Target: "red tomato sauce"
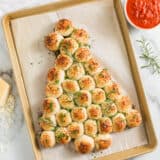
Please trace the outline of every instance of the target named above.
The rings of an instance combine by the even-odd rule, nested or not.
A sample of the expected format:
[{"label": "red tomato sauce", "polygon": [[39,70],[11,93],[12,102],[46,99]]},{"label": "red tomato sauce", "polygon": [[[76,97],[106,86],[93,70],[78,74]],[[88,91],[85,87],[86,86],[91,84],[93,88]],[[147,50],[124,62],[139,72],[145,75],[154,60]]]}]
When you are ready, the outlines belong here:
[{"label": "red tomato sauce", "polygon": [[129,18],[133,24],[142,28],[152,28],[159,24],[160,22],[160,0],[128,0],[127,3],[126,10]]}]

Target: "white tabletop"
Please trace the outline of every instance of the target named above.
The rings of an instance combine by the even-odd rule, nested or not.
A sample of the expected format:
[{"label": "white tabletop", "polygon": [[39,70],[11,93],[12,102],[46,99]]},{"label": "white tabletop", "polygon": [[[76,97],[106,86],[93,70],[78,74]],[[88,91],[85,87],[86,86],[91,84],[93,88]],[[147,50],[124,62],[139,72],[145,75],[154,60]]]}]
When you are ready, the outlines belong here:
[{"label": "white tabletop", "polygon": [[[159,141],[160,137],[160,129],[159,125],[160,119],[159,112],[160,114],[160,75],[152,75],[150,71],[145,69],[140,69],[141,76],[143,83],[148,103],[156,133],[158,140]],[[23,122],[22,128],[19,129],[16,136],[9,144],[6,151],[2,153],[0,153],[0,160],[34,160],[34,157],[28,133],[26,126],[27,125]],[[160,40],[160,27],[154,29],[149,31],[142,31],[134,29],[130,26],[129,27],[133,43],[135,50],[136,56],[139,68],[144,62],[139,58],[140,52],[137,41],[135,40],[140,39],[143,37],[148,40],[152,42],[153,46],[156,50],[156,54],[160,56],[160,48],[159,44]],[[0,0],[0,20],[4,14],[8,12],[16,10],[21,8],[28,7],[39,4],[41,4],[49,2],[53,2],[53,0],[40,0],[16,0],[12,1],[8,0]],[[7,49],[4,38],[3,30],[2,29],[2,25],[0,25],[0,72],[9,70],[12,68],[10,62]],[[160,156],[160,144],[158,143],[157,147],[153,152],[133,158],[131,159],[140,160],[159,160]]]}]

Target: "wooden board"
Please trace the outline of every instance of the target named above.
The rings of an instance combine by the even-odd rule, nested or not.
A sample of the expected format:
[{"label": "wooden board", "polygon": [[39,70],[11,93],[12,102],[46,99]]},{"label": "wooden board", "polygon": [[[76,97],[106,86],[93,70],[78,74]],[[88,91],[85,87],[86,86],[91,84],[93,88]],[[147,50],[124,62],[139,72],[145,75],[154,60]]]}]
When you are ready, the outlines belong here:
[{"label": "wooden board", "polygon": [[[3,25],[10,55],[11,60],[18,88],[22,103],[23,109],[24,114],[32,144],[34,153],[35,153],[35,159],[38,160],[42,159],[41,157],[41,153],[38,145],[36,142],[35,134],[33,124],[31,113],[31,110],[28,98],[26,92],[22,71],[20,65],[19,59],[17,53],[15,44],[12,32],[11,24],[11,20],[18,18],[37,14],[41,14],[47,12],[55,11],[61,9],[84,3],[90,3],[96,1],[94,0],[67,0],[67,1],[51,3],[46,5],[41,6],[14,12],[8,14],[3,17]],[[119,24],[121,29],[122,35],[125,45],[127,51],[128,59],[130,66],[138,97],[143,118],[143,122],[144,122],[148,140],[148,144],[138,147],[120,152],[111,154],[104,157],[99,158],[96,160],[103,160],[108,159],[116,160],[125,159],[142,154],[152,151],[156,146],[157,142],[152,123],[146,100],[143,89],[142,83],[139,74],[135,58],[130,39],[129,34],[129,33],[120,0],[114,0],[115,12],[116,10],[118,21],[119,19]]]}]

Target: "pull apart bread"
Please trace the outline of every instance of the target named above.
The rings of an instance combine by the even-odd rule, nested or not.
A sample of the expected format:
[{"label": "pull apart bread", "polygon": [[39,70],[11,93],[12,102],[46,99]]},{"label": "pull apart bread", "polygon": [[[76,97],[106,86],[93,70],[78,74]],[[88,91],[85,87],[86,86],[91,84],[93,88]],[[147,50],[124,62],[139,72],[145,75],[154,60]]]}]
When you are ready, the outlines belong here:
[{"label": "pull apart bread", "polygon": [[70,20],[66,19],[60,19],[54,28],[54,31],[45,37],[45,46],[51,51],[56,52],[57,56],[53,67],[49,69],[47,77],[47,83],[45,92],[46,96],[43,103],[43,114],[39,119],[39,124],[42,130],[40,137],[40,142],[43,147],[48,148],[54,147],[56,143],[63,144],[68,144],[73,139],[76,151],[85,154],[97,150],[106,149],[110,147],[112,143],[112,139],[110,133],[117,132],[121,132],[128,128],[136,127],[140,125],[142,121],[141,114],[135,109],[129,97],[123,94],[120,87],[113,79],[107,69],[103,68],[96,58],[93,57],[89,47],[89,34],[83,29],[75,28]]}]

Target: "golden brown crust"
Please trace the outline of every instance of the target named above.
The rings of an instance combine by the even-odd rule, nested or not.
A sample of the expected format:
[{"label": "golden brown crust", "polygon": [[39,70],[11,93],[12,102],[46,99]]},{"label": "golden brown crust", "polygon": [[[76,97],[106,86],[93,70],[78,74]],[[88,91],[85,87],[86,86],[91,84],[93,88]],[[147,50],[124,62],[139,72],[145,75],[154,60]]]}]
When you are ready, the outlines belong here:
[{"label": "golden brown crust", "polygon": [[62,107],[66,109],[73,109],[71,108],[75,107],[73,100],[73,97],[70,95],[66,94],[62,94],[58,99],[59,102]]},{"label": "golden brown crust", "polygon": [[70,142],[71,138],[67,129],[63,127],[61,127],[57,129],[55,133],[56,141],[58,143],[64,144],[68,144]]},{"label": "golden brown crust", "polygon": [[83,154],[90,153],[94,148],[94,142],[93,138],[92,138],[88,136],[84,135],[75,140],[75,145],[76,151]]},{"label": "golden brown crust", "polygon": [[85,64],[85,68],[86,70],[90,75],[94,75],[101,71],[101,66],[99,62],[97,62],[99,61],[94,58],[90,58]]},{"label": "golden brown crust", "polygon": [[40,138],[40,142],[43,147],[48,148],[54,147],[55,143],[55,136],[54,132],[50,131],[43,131],[41,134]]},{"label": "golden brown crust", "polygon": [[84,130],[83,125],[82,123],[73,122],[67,127],[69,128],[67,128],[69,133],[72,139],[73,137],[74,139],[79,137],[83,135],[84,134]]},{"label": "golden brown crust", "polygon": [[79,146],[78,147],[79,151],[84,154],[85,153],[89,153],[90,151],[90,144],[86,142],[81,142]]},{"label": "golden brown crust", "polygon": [[106,86],[109,81],[111,80],[111,76],[107,70],[105,69],[104,68],[101,72],[96,75],[95,74],[95,79],[97,87],[98,87],[102,88]]},{"label": "golden brown crust", "polygon": [[112,120],[113,124],[113,132],[119,132],[123,131],[126,127],[126,121],[125,117],[122,113],[118,113],[115,117],[114,116]]},{"label": "golden brown crust", "polygon": [[75,101],[77,105],[85,107],[89,106],[91,103],[91,96],[90,92],[85,90],[82,90],[78,92],[75,94]]},{"label": "golden brown crust", "polygon": [[97,119],[101,118],[102,114],[101,107],[98,105],[92,104],[87,108],[88,116],[90,119]]},{"label": "golden brown crust", "polygon": [[72,80],[66,79],[68,80],[65,80],[62,84],[63,89],[67,92],[70,93],[74,93],[78,91],[79,91],[79,86],[77,82],[78,81]]},{"label": "golden brown crust", "polygon": [[111,143],[111,141],[109,140],[100,140],[99,143],[99,149],[105,149],[109,147],[110,147]]},{"label": "golden brown crust", "polygon": [[92,77],[88,75],[84,76],[79,80],[79,82],[80,88],[84,90],[93,90],[95,87],[95,83]]},{"label": "golden brown crust", "polygon": [[60,19],[57,24],[56,27],[58,30],[66,30],[66,28],[70,27],[71,24],[72,26],[72,22],[70,20],[66,19]]},{"label": "golden brown crust", "polygon": [[87,119],[89,120],[85,121],[84,126],[85,130],[85,134],[91,136],[93,136],[94,137],[97,133],[97,124],[95,120]]},{"label": "golden brown crust", "polygon": [[65,70],[67,69],[72,65],[73,61],[69,56],[64,54],[60,54],[60,56],[59,54],[55,61],[55,66],[60,69]]},{"label": "golden brown crust", "polygon": [[49,114],[43,114],[43,116],[39,118],[39,124],[41,128],[45,131],[49,131],[54,130],[57,124],[56,123],[55,115]]},{"label": "golden brown crust", "polygon": [[126,116],[127,124],[129,127],[135,127],[139,126],[142,122],[142,118],[140,113],[136,110],[134,109],[132,109],[132,110],[128,112]]},{"label": "golden brown crust", "polygon": [[80,44],[80,45],[87,44],[88,44],[89,39],[89,35],[88,35],[87,31],[86,31],[83,29],[75,29],[72,34],[71,37],[78,41]]},{"label": "golden brown crust", "polygon": [[72,121],[71,117],[70,112],[66,111],[68,110],[61,109],[56,115],[56,119],[59,126],[64,127],[68,126]]},{"label": "golden brown crust", "polygon": [[106,149],[110,147],[112,143],[112,139],[110,135],[108,134],[99,134],[95,139],[95,143],[97,151],[98,150]]},{"label": "golden brown crust", "polygon": [[97,88],[93,90],[92,93],[92,100],[95,104],[99,104],[103,103],[106,99],[106,98],[104,90],[100,89],[101,88]]},{"label": "golden brown crust", "polygon": [[83,66],[81,63],[74,63],[67,71],[67,76],[71,79],[77,80],[81,78],[85,73]]},{"label": "golden brown crust", "polygon": [[104,134],[112,132],[112,122],[110,118],[106,117],[102,117],[102,118],[98,120],[99,133]]},{"label": "golden brown crust", "polygon": [[48,34],[45,38],[44,42],[46,47],[47,48],[52,51],[57,51],[59,48],[60,42],[62,41],[63,37],[57,33],[55,32],[51,32],[53,33]]},{"label": "golden brown crust", "polygon": [[117,108],[116,104],[112,102],[106,102],[108,101],[104,102],[101,104],[102,110],[103,115],[106,116],[110,117],[114,116],[117,112],[118,111]]},{"label": "golden brown crust", "polygon": [[54,66],[53,68],[49,69],[47,76],[47,80],[50,81],[56,80],[54,79],[57,78],[58,71],[57,70]]},{"label": "golden brown crust", "polygon": [[71,113],[72,117],[73,120],[77,122],[82,122],[86,120],[87,118],[87,113],[85,108],[81,107],[77,107],[73,108]]},{"label": "golden brown crust", "polygon": [[47,75],[47,81],[50,82],[54,83],[55,84],[60,84],[64,79],[65,74],[64,71],[59,69],[55,67],[51,68],[50,68]]},{"label": "golden brown crust", "polygon": [[82,47],[78,49],[77,50],[75,53],[75,57],[78,62],[84,62],[88,61],[91,56],[91,50],[90,52],[89,48],[85,47]]},{"label": "golden brown crust", "polygon": [[62,93],[63,92],[61,86],[60,85],[56,85],[52,83],[48,83],[46,87],[46,96],[50,97],[51,96],[55,98],[59,97]]},{"label": "golden brown crust", "polygon": [[58,112],[60,108],[59,104],[57,100],[58,99],[52,98],[45,98],[43,102],[43,113],[54,113],[54,114]]},{"label": "golden brown crust", "polygon": [[[52,111],[52,101],[49,99],[45,99],[43,102],[43,112],[47,113],[51,113]],[[54,105],[54,104],[53,103],[53,105]]]},{"label": "golden brown crust", "polygon": [[104,88],[105,91],[107,95],[107,97],[114,101],[118,99],[119,98],[121,94],[121,90],[118,84],[114,82],[112,82],[110,81]]},{"label": "golden brown crust", "polygon": [[76,50],[77,50],[79,46],[77,42],[75,42],[77,41],[71,38],[66,38],[61,42],[60,49],[60,53],[62,54],[66,54],[70,55],[74,54]]},{"label": "golden brown crust", "polygon": [[73,26],[72,21],[71,21],[67,19],[60,19],[56,25],[55,30],[57,32],[58,32],[64,36],[67,36],[71,34],[73,30]]},{"label": "golden brown crust", "polygon": [[132,103],[129,97],[127,96],[124,96],[120,97],[117,101],[117,105],[118,111],[126,113],[127,112],[132,108]]}]

